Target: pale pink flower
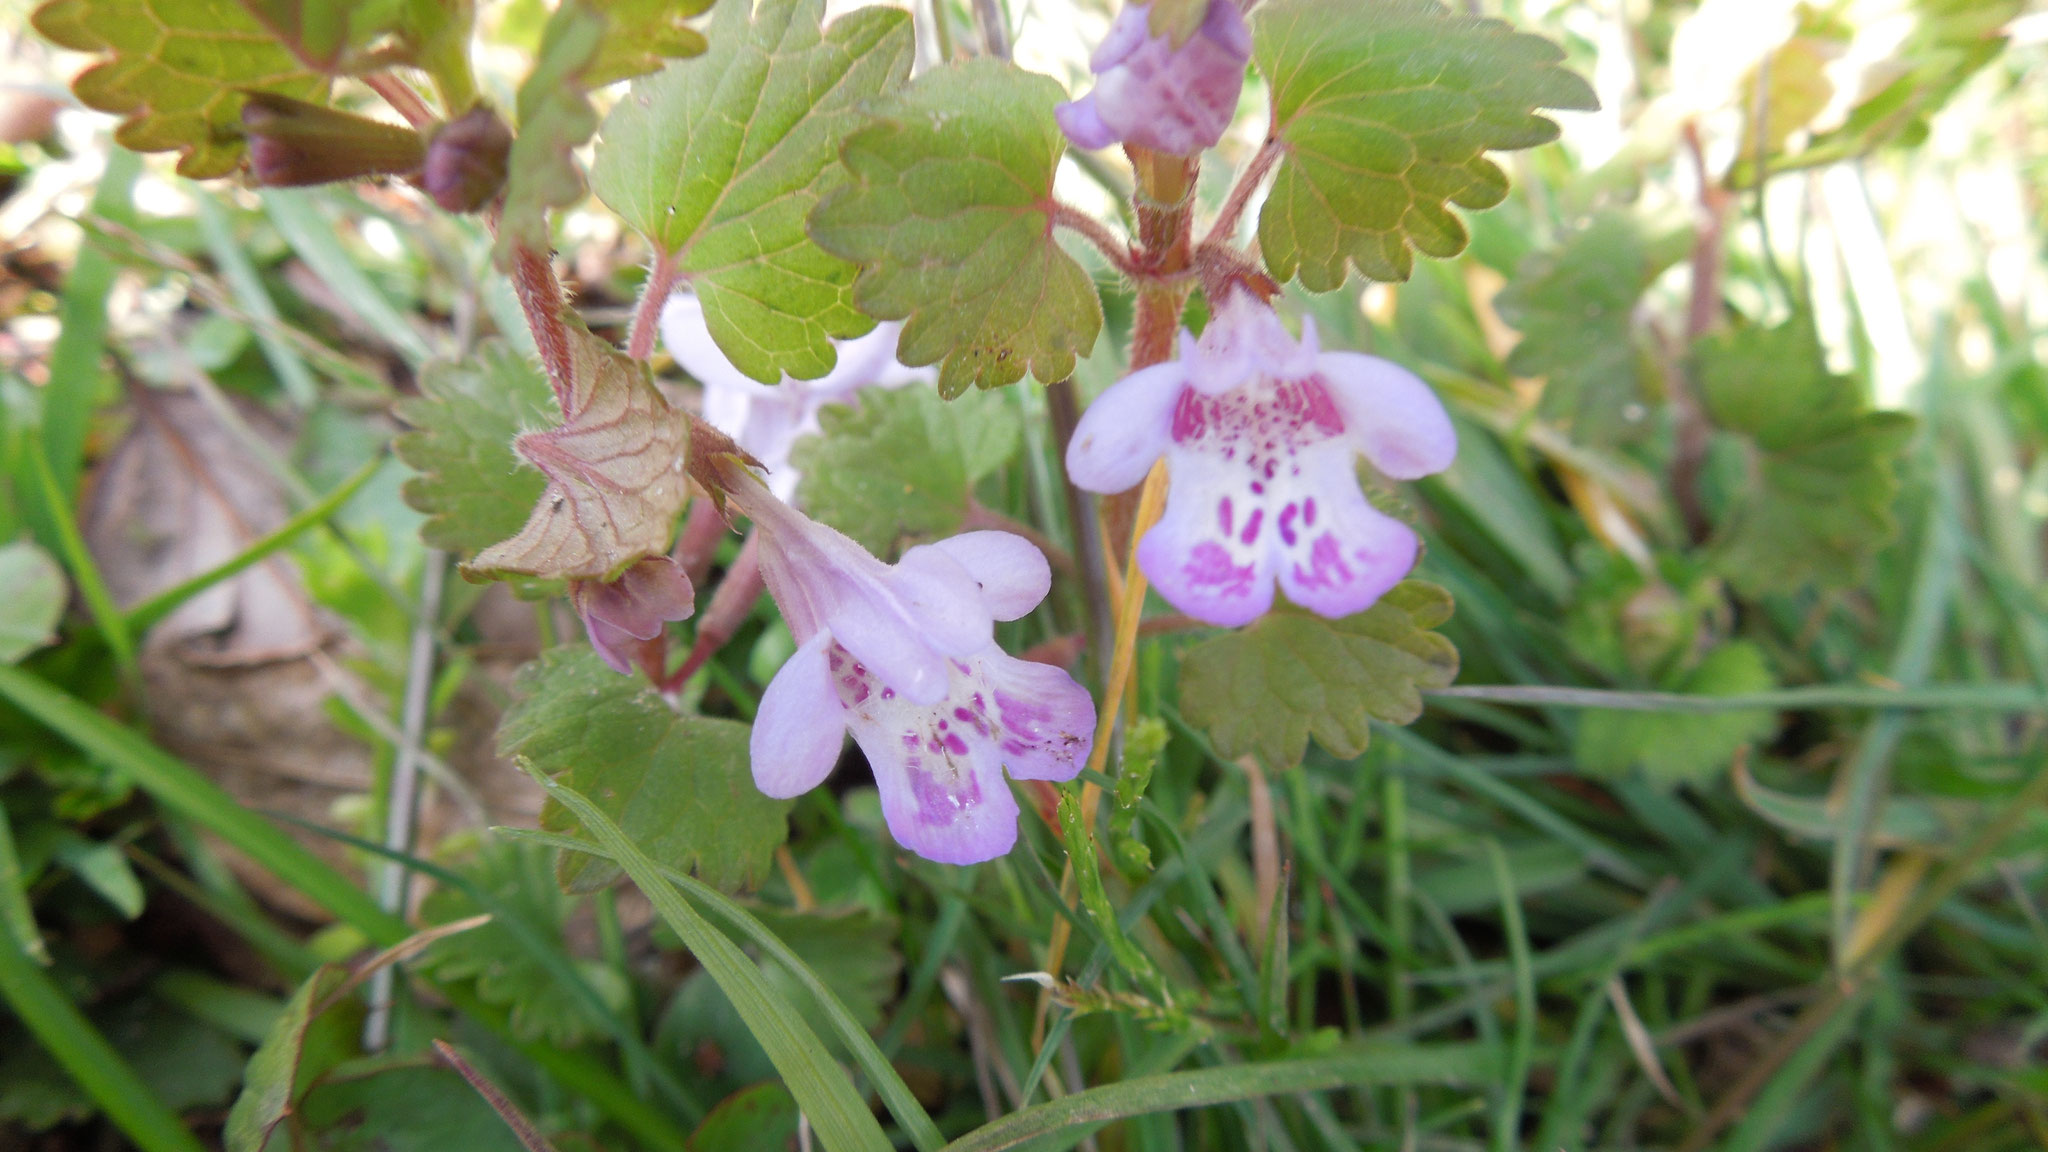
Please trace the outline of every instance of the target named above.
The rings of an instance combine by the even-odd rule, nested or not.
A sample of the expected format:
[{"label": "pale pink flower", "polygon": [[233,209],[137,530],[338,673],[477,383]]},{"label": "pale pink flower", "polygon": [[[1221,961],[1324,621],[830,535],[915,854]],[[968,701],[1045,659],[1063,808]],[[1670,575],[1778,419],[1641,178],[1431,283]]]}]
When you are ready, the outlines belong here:
[{"label": "pale pink flower", "polygon": [[1138,564],[1167,601],[1186,614],[1222,627],[1247,624],[1271,608],[1275,579],[1292,601],[1329,618],[1364,611],[1413,568],[1420,544],[1410,527],[1372,507],[1361,491],[1355,468],[1360,453],[1390,479],[1411,479],[1445,470],[1455,457],[1455,433],[1442,405],[1422,380],[1390,361],[1357,353],[1320,351],[1313,323],[1305,319],[1301,341],[1291,338],[1270,306],[1241,289],[1227,296],[1199,340],[1182,333],[1178,359],[1137,371],[1105,391],[1084,414],[1068,447],[1067,468],[1073,484],[1105,494],[1137,485],[1161,456],[1169,462],[1170,489],[1163,517],[1138,544]]},{"label": "pale pink flower", "polygon": [[832,771],[848,729],[872,766],[888,828],[903,847],[934,861],[966,865],[1006,854],[1015,842],[1019,809],[1005,778],[1063,781],[1075,777],[1091,751],[1095,712],[1090,695],[1059,668],[1012,659],[993,642],[993,621],[1018,619],[1037,605],[1050,589],[1050,566],[1035,546],[1007,532],[975,531],[909,550],[894,566],[881,563],[849,538],[790,509],[749,474],[740,474],[728,491],[731,504],[752,520],[761,543],[761,572],[799,646],[762,695],[750,742],[756,786],[772,797],[792,797],[815,787]]},{"label": "pale pink flower", "polygon": [[1079,148],[1098,149],[1122,142],[1174,155],[1193,155],[1218,143],[1235,114],[1252,45],[1251,37],[1236,0],[1211,0],[1202,26],[1177,49],[1168,37],[1150,34],[1150,4],[1126,4],[1091,58],[1091,70],[1098,76],[1096,87],[1081,99],[1058,106],[1054,113],[1069,139]]},{"label": "pale pink flower", "polygon": [[867,387],[893,388],[937,379],[931,368],[906,368],[895,359],[900,323],[882,323],[865,336],[835,343],[837,361],[825,377],[808,381],[785,377],[779,384],[765,385],[743,374],[718,348],[705,321],[701,302],[691,293],[677,293],[666,302],[660,320],[663,344],[679,365],[704,386],[703,418],[760,461],[768,472],[767,486],[782,500],[792,499],[801,476],[789,463],[791,449],[802,438],[820,431],[818,413],[827,404],[852,404],[858,391]]}]

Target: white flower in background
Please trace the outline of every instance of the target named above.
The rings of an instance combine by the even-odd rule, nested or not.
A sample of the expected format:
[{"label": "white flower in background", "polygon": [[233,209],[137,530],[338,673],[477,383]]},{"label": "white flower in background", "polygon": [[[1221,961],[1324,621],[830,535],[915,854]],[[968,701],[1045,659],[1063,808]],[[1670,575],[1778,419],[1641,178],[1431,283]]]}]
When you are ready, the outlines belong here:
[{"label": "white flower in background", "polygon": [[800,438],[819,431],[818,411],[829,404],[852,403],[857,392],[866,387],[894,388],[914,382],[935,382],[936,374],[929,368],[907,368],[895,359],[900,323],[882,323],[865,336],[835,343],[838,358],[835,367],[824,377],[809,381],[786,378],[778,385],[763,385],[737,370],[716,345],[705,322],[701,302],[691,293],[676,293],[665,305],[659,322],[664,345],[679,365],[704,386],[703,419],[728,435],[768,469],[767,487],[781,500],[792,499],[801,476],[789,463],[790,450]]}]

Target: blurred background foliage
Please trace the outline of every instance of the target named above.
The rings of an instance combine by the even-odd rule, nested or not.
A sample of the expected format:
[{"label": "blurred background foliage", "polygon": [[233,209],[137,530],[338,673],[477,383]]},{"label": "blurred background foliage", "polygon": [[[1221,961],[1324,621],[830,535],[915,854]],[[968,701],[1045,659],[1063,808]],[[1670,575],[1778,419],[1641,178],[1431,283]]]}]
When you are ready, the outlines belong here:
[{"label": "blurred background foliage", "polygon": [[[1247,774],[1183,717],[1174,668],[1194,639],[1163,625],[1138,654],[1150,786],[1124,786],[1104,888],[1120,926],[1074,915],[1073,982],[1050,996],[1006,978],[1038,968],[1056,923],[1064,853],[1048,790],[1011,858],[963,872],[897,853],[858,770],[795,803],[788,846],[741,877],[751,922],[720,920],[819,1035],[841,1036],[810,972],[936,1125],[920,1133],[891,1102],[895,1138],[914,1145],[1089,1086],[1204,1067],[1225,1077],[1350,1041],[1434,1046],[1442,1066],[1357,1065],[1346,1086],[1109,1124],[1046,1123],[1032,1147],[1279,1149],[1637,1148],[2002,1150],[2048,1146],[2048,826],[2041,820],[2048,711],[2048,338],[2048,11],[2020,0],[1484,0],[1467,6],[1557,39],[1602,97],[1599,113],[1563,115],[1561,143],[1506,159],[1515,186],[1457,259],[1419,261],[1411,281],[1288,300],[1335,345],[1391,356],[1430,379],[1461,421],[1459,464],[1411,494],[1428,549],[1419,575],[1452,593],[1461,685],[1348,761],[1314,745],[1298,770]],[[413,474],[389,450],[418,396],[464,398],[478,453],[546,415],[530,374],[480,341],[526,337],[481,225],[430,210],[403,184],[290,191],[191,181],[109,145],[110,118],[78,109],[64,87],[83,59],[35,38],[22,0],[0,0],[0,717],[0,1148],[253,1146],[241,1124],[284,1118],[293,1148],[518,1147],[517,1139],[427,1046],[447,1038],[560,1148],[780,1148],[799,1123],[749,1020],[634,889],[561,892],[552,848],[488,831],[537,824],[543,795],[495,746],[522,664],[581,635],[561,602],[440,579],[448,560],[400,489]],[[1042,389],[1030,383],[943,410],[929,393],[876,394],[804,448],[812,510],[882,550],[1002,516],[1072,549]],[[584,318],[621,337],[649,255],[598,206],[561,213],[554,238]],[[765,604],[684,694],[703,715],[744,721],[792,641]],[[1019,62],[1074,82],[1110,12],[1102,0],[1010,0]],[[481,9],[478,84],[508,107],[549,16],[540,0]],[[491,922],[434,940],[365,995],[333,996],[340,961],[484,913]],[[389,915],[393,783],[425,777],[406,923]],[[1063,579],[1048,609],[1005,628],[1010,649],[1071,644],[1088,617],[1080,582]],[[1077,376],[1088,395],[1118,374],[1130,297],[1098,267],[1110,329]],[[1112,217],[1122,172],[1069,162],[1061,194]],[[1246,159],[1265,131],[1257,83],[1224,154]],[[516,528],[526,506],[487,486],[453,497]],[[941,0],[954,52],[972,52],[976,3]],[[1210,208],[1229,187],[1222,164],[1202,175]]]}]

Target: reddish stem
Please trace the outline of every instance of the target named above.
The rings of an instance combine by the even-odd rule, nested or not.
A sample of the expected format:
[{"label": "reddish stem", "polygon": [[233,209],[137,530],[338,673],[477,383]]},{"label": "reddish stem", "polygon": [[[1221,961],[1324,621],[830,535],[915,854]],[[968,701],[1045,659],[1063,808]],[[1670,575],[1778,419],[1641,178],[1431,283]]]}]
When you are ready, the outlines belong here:
[{"label": "reddish stem", "polygon": [[513,250],[512,279],[524,313],[565,420],[574,419],[573,372],[568,328],[563,319],[564,304],[561,286],[547,257],[522,245]]},{"label": "reddish stem", "polygon": [[436,123],[438,119],[422,97],[398,77],[387,73],[376,73],[363,77],[364,83],[381,97],[415,129],[424,129]]},{"label": "reddish stem", "polygon": [[645,362],[652,356],[660,315],[681,274],[674,257],[665,248],[656,255],[634,316],[628,344],[628,356]]},{"label": "reddish stem", "polygon": [[1124,275],[1133,279],[1146,277],[1148,272],[1133,253],[1129,242],[1117,236],[1098,220],[1070,204],[1056,201],[1051,204],[1049,216],[1052,224],[1074,231],[1088,240]]},{"label": "reddish stem", "polygon": [[1282,149],[1277,135],[1270,135],[1239,176],[1201,245],[1205,248],[1217,245],[1228,245],[1235,233],[1238,224],[1254,193],[1281,157]]},{"label": "reddish stem", "polygon": [[692,503],[672,555],[694,587],[703,583],[713,562],[718,543],[728,527],[713,499],[700,495]]},{"label": "reddish stem", "polygon": [[760,567],[758,532],[750,532],[733,564],[726,572],[704,613],[699,619],[692,649],[679,669],[657,686],[664,693],[674,693],[707,661],[725,646],[750,615],[766,586]]}]

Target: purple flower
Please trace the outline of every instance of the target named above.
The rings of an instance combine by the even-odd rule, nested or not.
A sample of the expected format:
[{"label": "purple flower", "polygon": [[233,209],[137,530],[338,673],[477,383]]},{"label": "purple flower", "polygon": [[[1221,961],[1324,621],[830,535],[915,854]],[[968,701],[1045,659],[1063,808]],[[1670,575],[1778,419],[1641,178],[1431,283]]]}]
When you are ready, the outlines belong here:
[{"label": "purple flower", "polygon": [[827,404],[852,403],[858,390],[871,386],[889,388],[935,379],[932,370],[905,368],[896,359],[899,323],[882,323],[865,336],[835,343],[838,358],[832,371],[820,379],[805,381],[786,377],[777,385],[762,385],[734,367],[712,338],[697,296],[680,292],[666,301],[660,320],[663,343],[679,365],[704,386],[703,417],[763,463],[769,472],[768,488],[786,502],[793,497],[801,475],[788,462],[795,442],[819,431],[818,412]]},{"label": "purple flower", "polygon": [[1168,37],[1150,35],[1150,4],[1127,3],[1090,60],[1098,84],[1087,96],[1056,108],[1058,123],[1077,147],[1096,150],[1121,141],[1172,155],[1192,155],[1217,144],[1236,111],[1253,42],[1236,0],[1211,0],[1202,26],[1177,49]]},{"label": "purple flower", "polygon": [[688,618],[694,610],[694,593],[688,578],[678,564],[666,556],[639,560],[614,581],[571,581],[571,601],[583,621],[594,649],[616,672],[629,673],[643,644],[663,635],[666,622]]},{"label": "purple flower", "polygon": [[762,696],[751,738],[752,773],[760,790],[773,797],[792,797],[821,784],[836,762],[848,729],[872,765],[887,824],[898,843],[929,860],[971,864],[1006,854],[1016,841],[1019,808],[1004,778],[1062,781],[1075,777],[1091,750],[1095,711],[1090,695],[1059,668],[1016,660],[995,646],[992,622],[1020,618],[1043,600],[1051,584],[1048,563],[1035,546],[1007,532],[975,531],[909,550],[893,567],[880,562],[847,537],[788,508],[748,473],[729,487],[730,502],[753,520],[761,543],[761,571],[799,645]]},{"label": "purple flower", "polygon": [[1107,493],[1135,486],[1162,455],[1169,463],[1172,483],[1163,517],[1140,541],[1137,558],[1144,573],[1173,606],[1219,627],[1244,625],[1270,609],[1275,577],[1291,600],[1326,617],[1340,617],[1366,609],[1410,571],[1419,543],[1411,528],[1373,508],[1361,492],[1354,465],[1360,452],[1387,477],[1409,479],[1445,470],[1455,457],[1455,435],[1445,410],[1425,383],[1392,362],[1352,352],[1320,352],[1312,322],[1305,320],[1300,343],[1290,338],[1270,306],[1241,290],[1226,297],[1199,341],[1182,333],[1179,359],[1138,371],[1112,386],[1085,413],[1066,453],[1069,477],[1083,489]]}]

